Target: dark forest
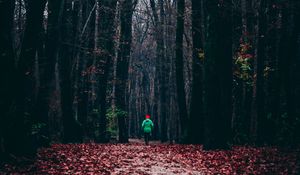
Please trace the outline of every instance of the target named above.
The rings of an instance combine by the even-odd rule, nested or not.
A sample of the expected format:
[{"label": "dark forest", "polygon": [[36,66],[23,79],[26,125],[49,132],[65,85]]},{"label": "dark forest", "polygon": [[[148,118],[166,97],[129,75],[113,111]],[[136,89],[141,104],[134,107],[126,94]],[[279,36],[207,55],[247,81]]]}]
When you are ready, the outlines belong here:
[{"label": "dark forest", "polygon": [[[300,171],[300,1],[296,0],[0,0],[0,173],[51,174],[86,174],[90,171],[96,174],[157,174],[161,173],[172,174],[296,174]],[[200,167],[199,160],[211,162],[216,155],[218,164],[212,164],[214,170],[207,168],[188,171],[190,169],[173,170],[169,166],[156,172],[145,169],[133,168],[115,171],[108,167],[104,170],[106,158],[94,152],[107,152],[111,161],[116,161],[111,150],[123,151],[125,156],[145,157],[135,150],[147,150],[164,156],[175,151],[182,156],[177,160],[189,162],[180,164],[181,168],[192,162],[194,167]],[[48,152],[75,150],[81,152],[83,148],[90,150],[89,156],[98,155],[98,170],[84,169],[69,169],[75,164],[68,164],[67,169],[59,168],[53,172],[42,167],[37,160],[56,159]],[[149,146],[143,144],[144,131],[142,123],[148,113],[153,123]],[[221,158],[224,153],[229,160],[240,161],[233,156],[250,155],[241,159],[245,160],[245,165],[227,166],[225,171],[220,166],[229,161]],[[80,158],[71,151],[66,157]],[[27,167],[20,171],[20,164]],[[66,160],[56,157],[60,163]],[[263,163],[267,164],[266,168],[261,168]],[[197,156],[187,155],[191,152]]]}]

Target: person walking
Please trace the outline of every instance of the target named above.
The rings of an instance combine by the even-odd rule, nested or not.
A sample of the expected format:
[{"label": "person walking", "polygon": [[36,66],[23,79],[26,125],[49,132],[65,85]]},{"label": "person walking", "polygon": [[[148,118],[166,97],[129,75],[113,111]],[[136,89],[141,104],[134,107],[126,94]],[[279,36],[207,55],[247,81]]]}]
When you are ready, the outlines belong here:
[{"label": "person walking", "polygon": [[152,131],[154,126],[149,114],[146,114],[146,118],[142,123],[142,128],[144,132],[144,134],[145,144],[148,145],[149,143],[149,141],[150,135]]}]

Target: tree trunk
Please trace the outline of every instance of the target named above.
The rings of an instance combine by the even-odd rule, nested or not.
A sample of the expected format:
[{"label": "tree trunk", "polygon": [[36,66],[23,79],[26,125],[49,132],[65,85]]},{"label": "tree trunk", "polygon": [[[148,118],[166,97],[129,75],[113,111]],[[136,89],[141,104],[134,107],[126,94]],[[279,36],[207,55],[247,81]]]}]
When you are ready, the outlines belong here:
[{"label": "tree trunk", "polygon": [[5,160],[7,153],[7,147],[11,146],[6,139],[9,137],[9,133],[13,132],[14,128],[6,127],[12,123],[10,118],[11,108],[13,104],[15,84],[15,60],[13,46],[13,39],[12,35],[13,27],[14,12],[15,2],[11,0],[0,1],[0,54],[0,58],[1,62],[0,71],[1,71],[0,76],[1,85],[0,96],[0,145],[0,167]]},{"label": "tree trunk", "polygon": [[63,36],[61,39],[61,46],[59,52],[59,73],[61,93],[61,105],[62,113],[63,129],[64,133],[63,142],[68,143],[81,142],[81,137],[80,128],[78,124],[75,119],[73,111],[73,103],[72,72],[72,67],[74,60],[74,54],[73,56],[74,50],[74,45],[73,41],[75,34],[72,24],[74,24],[74,21],[72,21],[72,16],[74,12],[72,0],[65,0],[64,7],[61,30],[62,31],[61,35]]},{"label": "tree trunk", "polygon": [[106,113],[107,107],[106,96],[107,84],[109,73],[112,67],[112,62],[114,55],[114,43],[115,29],[114,25],[117,0],[100,0],[98,1],[100,9],[99,11],[100,19],[98,26],[98,44],[97,48],[100,52],[96,59],[96,67],[99,72],[98,77],[99,77],[98,88],[98,92],[99,98],[98,96],[95,108],[100,108],[99,132],[97,140],[99,142],[103,142],[107,141],[106,138]]},{"label": "tree trunk", "polygon": [[[16,114],[15,114],[18,119],[18,121],[14,127],[20,129],[14,133],[18,133],[20,137],[11,137],[17,140],[15,144],[16,147],[23,145],[25,145],[17,151],[21,154],[35,155],[36,147],[34,140],[33,135],[31,135],[31,127],[39,121],[34,114],[34,106],[36,101],[35,96],[37,91],[36,86],[37,80],[35,76],[35,61],[38,54],[38,49],[42,44],[42,36],[44,35],[43,22],[43,16],[46,0],[40,0],[36,1],[32,0],[28,0],[26,8],[26,19],[24,35],[19,59],[17,69],[16,88],[17,86],[16,95]],[[25,135],[27,134],[31,136]]]},{"label": "tree trunk", "polygon": [[299,22],[296,22],[299,17],[299,8],[300,2],[288,1],[281,4],[282,7],[281,14],[282,25],[280,33],[281,37],[279,48],[280,48],[279,53],[278,72],[279,70],[279,82],[277,86],[279,87],[281,96],[281,107],[280,109],[281,113],[280,118],[281,122],[278,128],[280,128],[278,132],[280,133],[282,138],[278,140],[280,145],[285,146],[292,146],[297,144],[294,140],[296,131],[294,131],[294,128],[289,131],[285,131],[286,127],[284,123],[289,126],[293,126],[297,122],[296,103],[296,89],[295,85],[299,84],[296,80],[295,75],[297,71],[297,49],[299,46],[299,35],[300,31]]},{"label": "tree trunk", "polygon": [[92,119],[90,114],[92,110],[91,98],[92,88],[94,86],[95,82],[90,79],[94,76],[91,68],[93,67],[93,61],[95,56],[96,36],[96,30],[97,26],[96,25],[98,18],[96,18],[97,3],[96,0],[92,0],[87,3],[83,3],[83,10],[82,15],[85,22],[84,27],[86,30],[81,33],[82,44],[84,48],[88,48],[88,52],[83,52],[80,58],[79,63],[82,71],[78,73],[81,77],[80,83],[78,91],[79,91],[78,98],[78,121],[82,124],[83,128],[83,137],[84,141],[90,141],[94,139],[94,128],[91,124]]},{"label": "tree trunk", "polygon": [[[277,132],[276,124],[276,120],[280,120],[280,102],[281,104],[280,95],[281,97],[280,89],[282,84],[280,80],[281,78],[280,74],[282,65],[280,65],[279,60],[279,53],[285,52],[284,45],[281,49],[280,42],[280,28],[282,28],[282,32],[286,32],[286,28],[285,25],[279,24],[276,27],[275,25],[279,19],[280,12],[279,8],[274,8],[274,4],[276,6],[280,5],[273,1],[268,3],[269,11],[267,17],[267,23],[272,27],[268,27],[266,39],[266,43],[267,47],[266,49],[265,70],[264,72],[265,76],[265,114],[268,116],[265,124],[264,125],[267,136],[265,142],[269,144],[274,144],[277,139],[275,134],[273,134]],[[282,36],[285,37],[287,36]]]},{"label": "tree trunk", "polygon": [[[293,99],[295,104],[294,108],[296,109],[295,114],[296,112],[296,120],[300,118],[300,101],[297,99],[300,99],[300,69],[299,71],[300,63],[300,23],[298,22],[300,19],[300,3],[299,1],[291,3],[294,8],[293,12],[294,16],[293,20],[294,22],[293,42],[290,44],[295,47],[294,52],[291,56],[295,56],[293,60],[293,64],[291,72],[293,72],[292,81],[293,79],[292,84],[294,88],[294,99]],[[295,125],[295,131],[294,131],[296,139],[294,141],[296,145],[300,143],[300,122],[297,122],[299,123]],[[296,45],[294,43],[295,41]]]},{"label": "tree trunk", "polygon": [[257,119],[256,117],[257,123],[257,138],[256,142],[261,145],[267,138],[265,127],[266,122],[265,109],[265,102],[264,81],[264,64],[266,55],[265,54],[265,45],[266,43],[265,38],[267,27],[266,19],[266,15],[267,1],[263,0],[261,0],[260,4],[259,17],[258,25],[259,29],[258,33],[257,54],[257,62],[256,83],[256,95],[254,103],[255,103],[256,113]]},{"label": "tree trunk", "polygon": [[203,9],[202,6],[202,1],[198,0],[192,0],[192,23],[193,45],[193,63],[192,61],[193,67],[192,84],[191,107],[189,128],[190,132],[189,131],[190,142],[195,143],[203,143],[203,116],[203,74],[202,70],[203,70],[201,58],[202,60],[204,56],[202,56],[203,52],[203,48],[202,27],[202,16],[201,14]]},{"label": "tree trunk", "polygon": [[177,16],[176,37],[176,56],[175,63],[176,71],[177,99],[179,109],[179,113],[181,130],[181,135],[180,142],[186,142],[187,136],[187,129],[188,117],[186,101],[185,84],[184,76],[183,71],[183,61],[184,57],[183,56],[183,43],[184,25],[185,5],[185,1],[183,0],[178,0],[177,3]]},{"label": "tree trunk", "polygon": [[204,104],[205,110],[205,133],[204,148],[205,150],[216,149],[228,149],[228,141],[230,141],[231,129],[230,122],[231,124],[232,106],[232,66],[232,37],[231,14],[231,4],[223,1],[221,2],[217,0],[206,0],[205,5],[207,12],[206,44],[205,51],[205,78],[204,82],[205,86]]},{"label": "tree trunk", "polygon": [[119,137],[119,142],[124,143],[128,142],[127,121],[128,113],[124,111],[127,111],[126,95],[128,78],[128,72],[131,49],[132,33],[132,16],[134,8],[132,0],[125,0],[121,2],[120,23],[120,33],[119,50],[117,62],[116,75],[115,93],[116,99],[116,108],[122,112],[118,113]]},{"label": "tree trunk", "polygon": [[157,82],[156,80],[157,92],[157,99],[159,107],[159,115],[155,117],[159,118],[158,119],[159,128],[160,138],[163,143],[167,140],[167,125],[166,121],[167,119],[166,94],[166,69],[168,66],[168,64],[166,60],[165,49],[165,17],[164,4],[164,0],[159,0],[158,3],[160,13],[158,16],[158,12],[157,7],[154,0],[150,0],[150,3],[154,19],[155,32],[156,48],[156,73],[155,71]]},{"label": "tree trunk", "polygon": [[168,111],[167,104],[167,95],[166,97],[167,89],[167,70],[169,66],[169,64],[167,61],[165,51],[166,44],[165,43],[165,15],[164,4],[164,0],[159,0],[158,3],[159,3],[160,11],[160,18],[159,31],[157,36],[160,37],[157,39],[161,41],[158,42],[157,49],[158,54],[157,52],[158,59],[160,59],[160,64],[159,69],[160,69],[159,73],[160,85],[160,108],[161,128],[161,132],[160,130],[161,136],[161,141],[163,142],[167,141],[167,109]]},{"label": "tree trunk", "polygon": [[49,120],[48,116],[49,112],[49,107],[52,89],[54,91],[55,65],[57,61],[58,48],[60,37],[61,22],[62,18],[63,7],[64,1],[57,0],[55,1],[48,1],[48,13],[47,34],[45,44],[45,56],[39,58],[40,82],[40,86],[38,90],[38,93],[35,111],[36,118],[41,122],[48,125],[43,131],[45,136],[49,136],[49,128],[48,124]]}]

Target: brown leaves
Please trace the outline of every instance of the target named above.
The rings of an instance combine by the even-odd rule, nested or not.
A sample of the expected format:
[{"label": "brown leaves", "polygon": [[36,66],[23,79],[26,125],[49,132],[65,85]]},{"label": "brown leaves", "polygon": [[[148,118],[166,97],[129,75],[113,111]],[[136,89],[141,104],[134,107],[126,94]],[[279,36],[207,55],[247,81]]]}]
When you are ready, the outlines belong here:
[{"label": "brown leaves", "polygon": [[50,148],[42,149],[38,152],[37,158],[34,164],[26,167],[7,165],[5,167],[5,173],[28,174],[121,174],[296,174],[299,169],[299,163],[297,166],[297,154],[299,157],[299,152],[294,152],[284,153],[274,148],[235,147],[229,151],[203,151],[201,145],[169,145],[161,144],[146,146],[139,144],[53,144]]}]

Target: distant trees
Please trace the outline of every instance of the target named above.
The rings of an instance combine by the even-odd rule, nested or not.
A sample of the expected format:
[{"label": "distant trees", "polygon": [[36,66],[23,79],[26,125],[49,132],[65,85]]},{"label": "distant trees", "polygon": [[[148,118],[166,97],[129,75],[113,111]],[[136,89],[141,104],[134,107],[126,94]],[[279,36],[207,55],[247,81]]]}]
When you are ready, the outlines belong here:
[{"label": "distant trees", "polygon": [[[295,86],[280,85],[281,80],[290,80],[287,75],[283,77],[287,64],[286,59],[278,59],[286,57],[285,44],[289,37],[287,34],[297,30],[297,26],[292,21],[296,19],[298,13],[293,12],[298,8],[296,3],[285,1],[280,2],[270,1],[266,2],[258,0],[253,1],[235,0],[231,6],[223,1],[191,1],[185,1],[185,9],[182,49],[179,42],[181,34],[176,37],[177,43],[177,55],[175,45],[170,44],[170,40],[176,43],[174,39],[175,30],[181,25],[181,18],[177,19],[176,7],[181,8],[181,1],[172,2],[164,1],[163,9],[161,9],[161,1],[140,1],[144,8],[138,8],[135,18],[139,19],[144,16],[139,14],[139,10],[144,11],[152,23],[143,22],[141,19],[133,23],[141,22],[134,29],[133,36],[143,38],[142,43],[135,42],[139,47],[133,46],[135,55],[144,59],[133,58],[131,63],[134,74],[129,74],[139,79],[132,81],[130,93],[139,92],[138,100],[129,102],[129,113],[136,116],[138,122],[142,118],[144,113],[152,113],[157,126],[154,133],[155,137],[165,141],[164,128],[168,128],[167,140],[178,140],[186,135],[182,131],[188,129],[186,142],[197,143],[205,143],[207,149],[214,148],[225,148],[228,142],[239,143],[259,143],[263,144],[278,143],[283,133],[295,133],[294,129],[286,129],[292,124],[282,124],[287,122],[284,116],[287,109],[284,104],[294,104],[284,102],[284,89],[290,89]],[[171,58],[179,57],[183,51],[183,61],[176,59],[178,65],[183,68],[183,77],[179,82],[175,83],[175,65],[167,61],[176,62]],[[186,122],[185,127],[180,126],[180,107],[177,102],[186,103],[187,117],[182,121]],[[160,75],[166,76],[161,70],[170,70],[168,82],[156,77]],[[154,41],[157,49],[147,49],[149,53],[140,51],[147,46]],[[193,53],[189,53],[188,41],[193,40]],[[149,59],[155,56],[162,59],[155,59],[155,65],[149,63]],[[167,100],[163,101],[165,87],[169,87],[167,91]],[[178,92],[171,90],[176,89],[186,94],[182,98]],[[165,48],[166,55],[161,55],[162,49],[163,44]],[[164,110],[164,103],[171,107]],[[167,125],[164,124],[164,117],[166,113]],[[133,128],[140,128],[137,121]],[[300,43],[294,41],[294,49]],[[277,138],[271,136],[273,132],[277,133]],[[188,69],[192,63],[192,72]],[[136,28],[143,25],[148,27],[142,28]],[[152,33],[148,37],[144,33]],[[286,13],[290,7],[291,13]],[[165,19],[160,15],[166,14]],[[155,73],[151,72],[155,66]],[[281,77],[279,82],[276,76]],[[193,35],[188,35],[190,30]],[[130,133],[135,131],[130,128]],[[174,25],[178,21],[180,25]],[[282,86],[278,91],[278,85]],[[149,90],[144,86],[150,86]],[[295,112],[293,116],[299,116]],[[191,17],[192,23],[188,22]]]},{"label": "distant trees", "polygon": [[177,107],[175,81],[175,45],[176,25],[176,5],[175,1],[161,1],[143,0],[138,3],[133,15],[133,39],[132,52],[133,52],[130,63],[130,70],[129,75],[130,79],[129,84],[129,117],[133,119],[129,124],[129,134],[132,136],[141,136],[140,127],[142,121],[147,113],[151,114],[155,126],[153,134],[153,139],[160,139],[162,142],[178,140],[179,130]]}]

